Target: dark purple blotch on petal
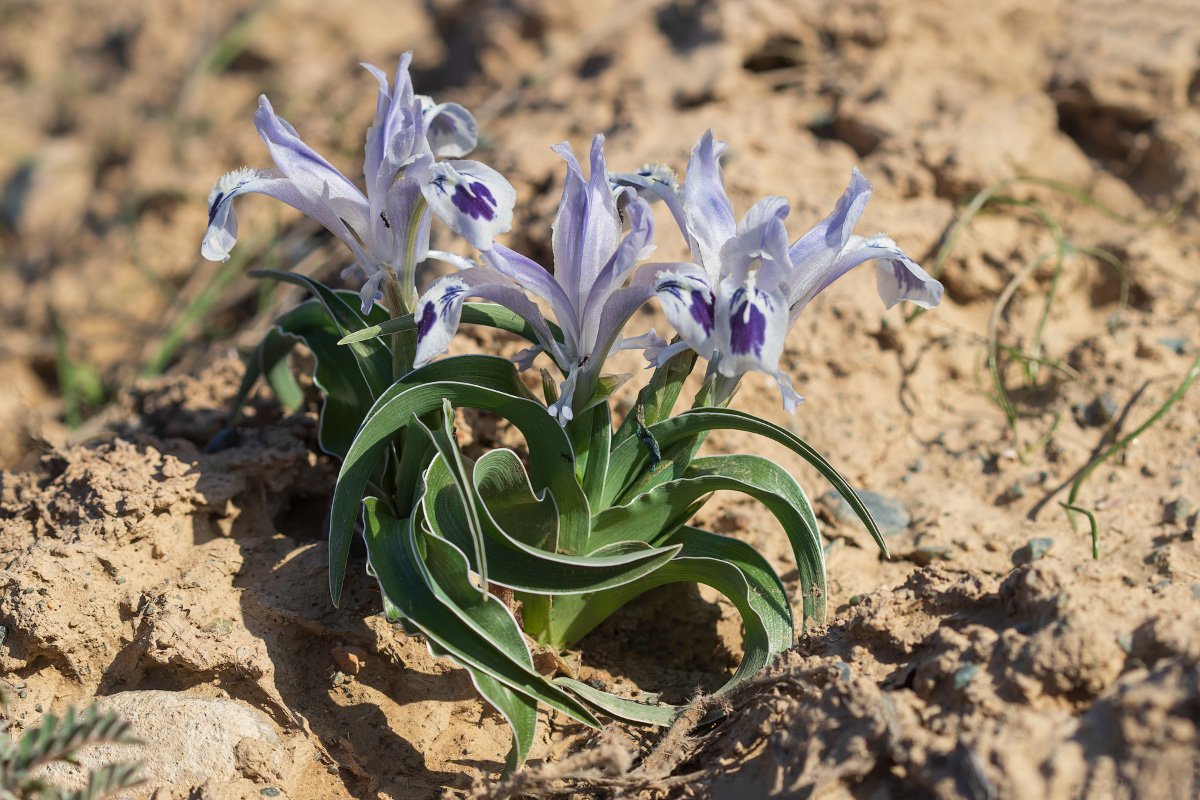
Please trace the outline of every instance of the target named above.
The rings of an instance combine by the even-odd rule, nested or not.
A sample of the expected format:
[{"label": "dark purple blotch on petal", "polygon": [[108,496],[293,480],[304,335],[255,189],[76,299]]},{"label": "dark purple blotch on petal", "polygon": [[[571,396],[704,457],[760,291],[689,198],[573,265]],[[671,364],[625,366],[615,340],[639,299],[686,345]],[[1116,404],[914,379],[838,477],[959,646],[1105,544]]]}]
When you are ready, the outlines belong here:
[{"label": "dark purple blotch on petal", "polygon": [[475,219],[484,219],[490,221],[495,218],[496,200],[486,185],[477,182],[471,183],[463,182],[455,186],[454,194],[451,199],[456,208],[461,212]]},{"label": "dark purple blotch on petal", "polygon": [[756,357],[760,357],[765,338],[767,320],[765,314],[746,297],[745,290],[739,290],[734,296],[732,305],[734,309],[730,319],[730,341],[732,352],[739,355],[753,353]]},{"label": "dark purple blotch on petal", "polygon": [[225,193],[223,192],[217,194],[209,208],[208,215],[208,223],[211,225],[219,208],[221,203],[225,197]]},{"label": "dark purple blotch on petal", "polygon": [[420,317],[417,321],[417,339],[422,340],[429,332],[436,321],[437,313],[434,303],[425,303],[423,311]]},{"label": "dark purple blotch on petal", "polygon": [[714,301],[711,295],[706,292],[695,291],[684,287],[680,282],[673,280],[665,280],[659,284],[658,291],[669,293],[684,303],[684,292],[690,295],[688,306],[689,311],[694,320],[701,326],[706,333],[710,333],[713,329]]}]

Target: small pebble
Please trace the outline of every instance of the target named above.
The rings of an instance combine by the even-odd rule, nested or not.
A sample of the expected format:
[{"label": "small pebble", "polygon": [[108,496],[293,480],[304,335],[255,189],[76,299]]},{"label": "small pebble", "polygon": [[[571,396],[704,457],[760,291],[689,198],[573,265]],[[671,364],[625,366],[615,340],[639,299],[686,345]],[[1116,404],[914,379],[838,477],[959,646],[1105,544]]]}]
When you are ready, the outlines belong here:
[{"label": "small pebble", "polygon": [[1121,633],[1116,638],[1117,643],[1126,654],[1132,653],[1133,643],[1131,634],[1127,633]]},{"label": "small pebble", "polygon": [[35,710],[38,714],[43,712],[43,707],[41,703],[37,703],[36,705],[35,703]]},{"label": "small pebble", "polygon": [[954,673],[953,680],[955,689],[960,691],[969,685],[979,670],[979,665],[972,662],[967,662]]},{"label": "small pebble", "polygon": [[126,583],[127,579],[124,577],[119,577],[121,578],[117,578],[116,583],[119,585]]},{"label": "small pebble", "polygon": [[1041,537],[1032,539],[1028,544],[1032,560],[1038,560],[1051,550],[1054,545],[1053,538]]},{"label": "small pebble", "polygon": [[332,677],[332,686],[339,686],[343,685],[346,681],[346,676],[340,671],[336,671]]},{"label": "small pebble", "polygon": [[1200,600],[1200,582],[1196,583],[1193,583],[1191,587],[1193,599]]},{"label": "small pebble", "polygon": [[331,654],[338,668],[346,674],[357,675],[365,662],[367,653],[361,648],[350,646],[340,646],[332,649]]},{"label": "small pebble", "polygon": [[[893,537],[905,533],[911,521],[911,515],[906,505],[898,499],[866,490],[856,490],[857,495],[870,512],[884,537]],[[851,526],[861,526],[858,516],[841,495],[832,490],[822,496],[822,501],[840,524]]]},{"label": "small pebble", "polygon": [[152,603],[151,604],[147,604],[143,611],[145,616],[152,616],[158,613],[158,607]]},{"label": "small pebble", "polygon": [[277,797],[281,795],[281,791],[277,787],[265,787],[260,790],[260,794],[266,797]]}]

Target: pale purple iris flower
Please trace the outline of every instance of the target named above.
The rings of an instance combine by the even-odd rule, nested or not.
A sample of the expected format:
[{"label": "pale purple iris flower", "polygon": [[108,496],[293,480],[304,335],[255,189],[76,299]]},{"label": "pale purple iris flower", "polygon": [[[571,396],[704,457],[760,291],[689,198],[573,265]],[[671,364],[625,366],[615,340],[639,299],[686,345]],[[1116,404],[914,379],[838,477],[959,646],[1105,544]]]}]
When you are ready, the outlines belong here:
[{"label": "pale purple iris flower", "polygon": [[[415,365],[422,365],[443,352],[458,327],[463,301],[468,297],[480,297],[508,307],[532,325],[541,343],[513,360],[525,368],[540,350],[550,354],[566,377],[551,411],[563,425],[594,402],[605,359],[616,350],[666,345],[652,330],[643,336],[623,339],[620,331],[637,308],[654,296],[653,273],[642,270],[625,286],[637,266],[653,249],[654,219],[648,203],[626,187],[612,188],[603,153],[603,135],[595,136],[590,150],[590,178],[586,178],[568,142],[552,148],[568,163],[567,176],[552,236],[554,272],[497,243],[482,253],[483,264],[456,262],[461,270],[432,282],[419,301],[414,314],[419,328]],[[538,306],[523,295],[522,288],[547,301],[563,334],[561,343],[555,340]]]},{"label": "pale purple iris flower", "polygon": [[209,223],[200,251],[209,260],[227,260],[238,235],[232,200],[243,193],[255,192],[274,197],[312,217],[338,236],[352,251],[356,259],[342,277],[358,273],[367,279],[361,291],[363,313],[384,296],[379,287],[394,290],[406,311],[416,302],[414,267],[429,255],[429,237],[432,213],[479,250],[490,249],[493,237],[510,229],[516,191],[499,173],[480,163],[467,160],[434,161],[466,155],[477,145],[476,121],[466,109],[454,103],[435,104],[429,97],[414,94],[408,69],[412,53],[404,53],[397,68],[394,91],[389,88],[387,76],[374,66],[363,64],[380,84],[375,118],[367,133],[364,167],[366,193],[302,141],[294,128],[276,114],[264,95],[253,118],[276,166],[262,170],[246,167],[226,174],[217,183],[208,197]]},{"label": "pale purple iris flower", "polygon": [[756,203],[738,224],[725,190],[719,159],[727,148],[708,131],[693,148],[682,192],[668,169],[654,164],[635,173],[613,176],[615,184],[633,187],[641,197],[663,198],[687,239],[695,264],[660,265],[653,285],[667,317],[684,341],[670,347],[648,349],[646,358],[659,365],[680,349],[694,348],[723,379],[725,398],[746,371],[760,371],[777,379],[785,409],[792,413],[803,399],[794,391],[790,377],[778,367],[787,333],[808,303],[821,291],[856,265],[875,259],[877,289],[888,308],[905,299],[927,309],[939,305],[944,287],[907,256],[884,234],[864,238],[852,232],[872,192],[871,184],[855,167],[848,187],[830,215],[789,246],[784,221],[790,210],[784,197],[766,197]]}]

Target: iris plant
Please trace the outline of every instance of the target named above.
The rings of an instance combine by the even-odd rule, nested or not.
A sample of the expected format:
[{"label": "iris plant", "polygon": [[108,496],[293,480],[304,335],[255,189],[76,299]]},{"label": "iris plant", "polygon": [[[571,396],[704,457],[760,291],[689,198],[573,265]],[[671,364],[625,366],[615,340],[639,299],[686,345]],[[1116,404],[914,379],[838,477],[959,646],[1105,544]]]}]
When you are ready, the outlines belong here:
[{"label": "iris plant", "polygon": [[[668,724],[680,708],[618,697],[566,675],[539,674],[530,655],[531,644],[557,651],[574,645],[616,609],[649,589],[671,582],[701,582],[721,591],[743,616],[744,655],[725,692],[792,645],[794,630],[789,593],[763,557],[742,541],[691,526],[693,516],[716,491],[738,491],[764,504],[793,546],[804,625],[825,619],[826,560],[815,514],[803,490],[784,466],[754,454],[699,456],[708,431],[732,428],[774,440],[812,464],[849,503],[886,553],[878,528],[847,481],[814,449],[784,428],[726,406],[743,373],[754,370],[775,376],[790,412],[800,400],[778,364],[788,330],[813,296],[855,265],[875,259],[878,289],[887,306],[906,299],[928,308],[939,303],[942,287],[883,235],[864,238],[851,233],[871,192],[858,170],[833,213],[789,246],[784,223],[789,209],[783,197],[764,197],[736,223],[718,161],[725,147],[707,132],[692,152],[683,186],[661,165],[625,174],[608,173],[601,135],[592,140],[587,176],[566,142],[554,148],[567,165],[562,200],[552,229],[553,271],[493,240],[510,228],[516,193],[502,176],[480,163],[458,159],[476,144],[475,121],[464,108],[414,95],[405,54],[391,89],[384,74],[368,66],[381,85],[364,161],[365,192],[306,145],[263,97],[254,120],[277,166],[229,172],[213,187],[202,253],[212,259],[226,258],[238,235],[233,198],[250,191],[273,196],[320,221],[347,245],[355,260],[347,271],[367,278],[360,292],[331,289],[309,278],[285,272],[262,273],[307,287],[315,296],[282,315],[251,357],[235,405],[239,409],[261,375],[284,403],[298,410],[306,399],[287,362],[298,341],[315,355],[314,384],[322,396],[317,442],[341,465],[330,514],[330,592],[338,603],[357,522],[367,545],[367,572],[380,583],[384,613],[466,670],[481,694],[506,717],[515,735],[507,770],[523,764],[535,740],[539,703],[597,727],[600,715],[637,723]],[[504,417],[524,436],[526,454],[499,447],[472,460],[457,448],[454,407],[476,407]],[[608,356],[629,347],[644,348],[654,370],[620,425],[613,425],[611,395],[625,377],[603,374]],[[485,353],[438,358],[462,323],[490,326],[526,339],[532,345],[513,361]],[[648,263],[655,233],[650,200],[663,199],[690,246],[691,262]],[[636,309],[657,297],[680,338],[670,346],[651,329],[626,338],[623,331]],[[478,261],[428,249],[433,215],[478,250]],[[459,269],[432,282],[418,299],[413,271],[425,257],[441,258]],[[543,372],[543,403],[518,374],[544,352],[560,371],[561,381]],[[708,373],[689,410],[672,412],[698,357],[709,360]],[[550,308],[548,319],[530,294]]]}]

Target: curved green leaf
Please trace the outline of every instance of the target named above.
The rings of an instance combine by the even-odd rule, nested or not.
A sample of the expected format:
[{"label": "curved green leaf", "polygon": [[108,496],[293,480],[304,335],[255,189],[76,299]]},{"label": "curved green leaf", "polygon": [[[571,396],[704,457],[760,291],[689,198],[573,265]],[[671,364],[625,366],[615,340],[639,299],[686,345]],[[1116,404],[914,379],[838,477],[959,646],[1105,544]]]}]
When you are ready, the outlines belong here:
[{"label": "curved green leaf", "polygon": [[[650,431],[661,447],[716,429],[734,429],[761,435],[787,447],[799,455],[820,472],[848,503],[868,530],[883,554],[888,555],[886,543],[869,511],[848,483],[824,457],[800,438],[779,426],[740,411],[715,407],[706,407],[690,410],[650,427]],[[634,436],[620,443],[612,452],[602,506],[607,507],[624,493],[625,489],[645,474],[651,460],[648,448]],[[677,477],[687,469],[685,464],[663,462],[654,476],[658,483]]]},{"label": "curved green leaf", "polygon": [[[441,360],[407,374],[379,398],[363,423],[343,461],[333,499],[330,527],[330,590],[335,603],[339,602],[350,540],[361,497],[372,469],[396,434],[408,427],[413,419],[440,408],[444,398],[459,406],[470,406],[498,413],[513,423],[525,437],[531,456],[531,481],[536,491],[551,489],[560,513],[559,550],[577,554],[586,543],[591,520],[587,500],[574,477],[574,457],[566,434],[542,405],[519,395],[527,391],[508,360],[489,356],[463,356]],[[437,380],[441,375],[455,373],[464,382]]]},{"label": "curved green leaf", "polygon": [[[363,501],[368,557],[381,589],[408,620],[412,620],[426,636],[457,662],[473,667],[517,691],[557,709],[590,726],[599,727],[598,721],[584,706],[536,672],[514,618],[501,601],[489,595],[481,597],[467,579],[465,555],[437,537],[425,538],[427,563],[421,556],[412,519],[400,522],[386,513],[375,497]],[[473,603],[459,602],[473,597]]]},{"label": "curved green leaf", "polygon": [[696,504],[714,491],[729,490],[742,492],[764,504],[780,522],[792,546],[801,582],[805,620],[825,621],[826,576],[823,547],[811,508],[802,490],[786,470],[765,458],[747,455],[697,458],[681,478],[661,484],[624,505],[605,509],[594,518],[588,546],[601,546],[624,540],[646,541],[654,544],[686,523],[695,510]]},{"label": "curved green leaf", "polygon": [[[653,548],[641,543],[620,543],[587,556],[562,555],[533,546],[505,532],[524,523],[531,528],[557,526],[557,512],[549,492],[541,501],[535,496],[517,456],[509,450],[494,450],[484,455],[475,465],[475,480],[483,513],[484,544],[491,582],[519,591],[551,595],[582,594],[614,587],[637,579],[661,567],[679,551],[679,545]],[[439,455],[426,473],[425,516],[433,533],[469,554],[472,542],[458,484],[452,477],[443,457]],[[501,470],[507,474],[498,481],[495,475]],[[530,618],[525,626],[532,631]],[[502,481],[506,488],[495,488]]]},{"label": "curved green leaf", "polygon": [[[558,614],[560,602],[575,614],[570,617],[577,622],[564,630],[563,642],[572,643],[627,602],[653,588],[674,582],[696,582],[708,585],[725,595],[737,608],[742,617],[745,631],[743,658],[734,674],[718,692],[726,692],[765,666],[778,651],[773,649],[773,641],[780,640],[778,634],[772,635],[751,598],[753,594],[746,575],[734,564],[716,558],[688,556],[688,544],[685,540],[682,554],[657,571],[635,582],[586,598],[586,613],[577,613],[579,603],[575,597],[556,598],[551,614]],[[653,706],[609,695],[568,678],[557,678],[555,683],[568,688],[607,715],[630,722],[667,724],[682,710],[681,706]]]},{"label": "curved green leaf", "polygon": [[[336,325],[340,336],[369,327],[372,322],[369,317],[379,319],[378,315],[387,313],[374,307],[367,316],[362,315],[352,302],[348,302],[340,292],[335,291],[313,279],[297,273],[277,270],[257,270],[250,273],[253,277],[269,277],[308,289],[326,309]],[[354,344],[350,349],[374,398],[380,396],[392,382],[392,354],[385,343],[376,338]]]}]

